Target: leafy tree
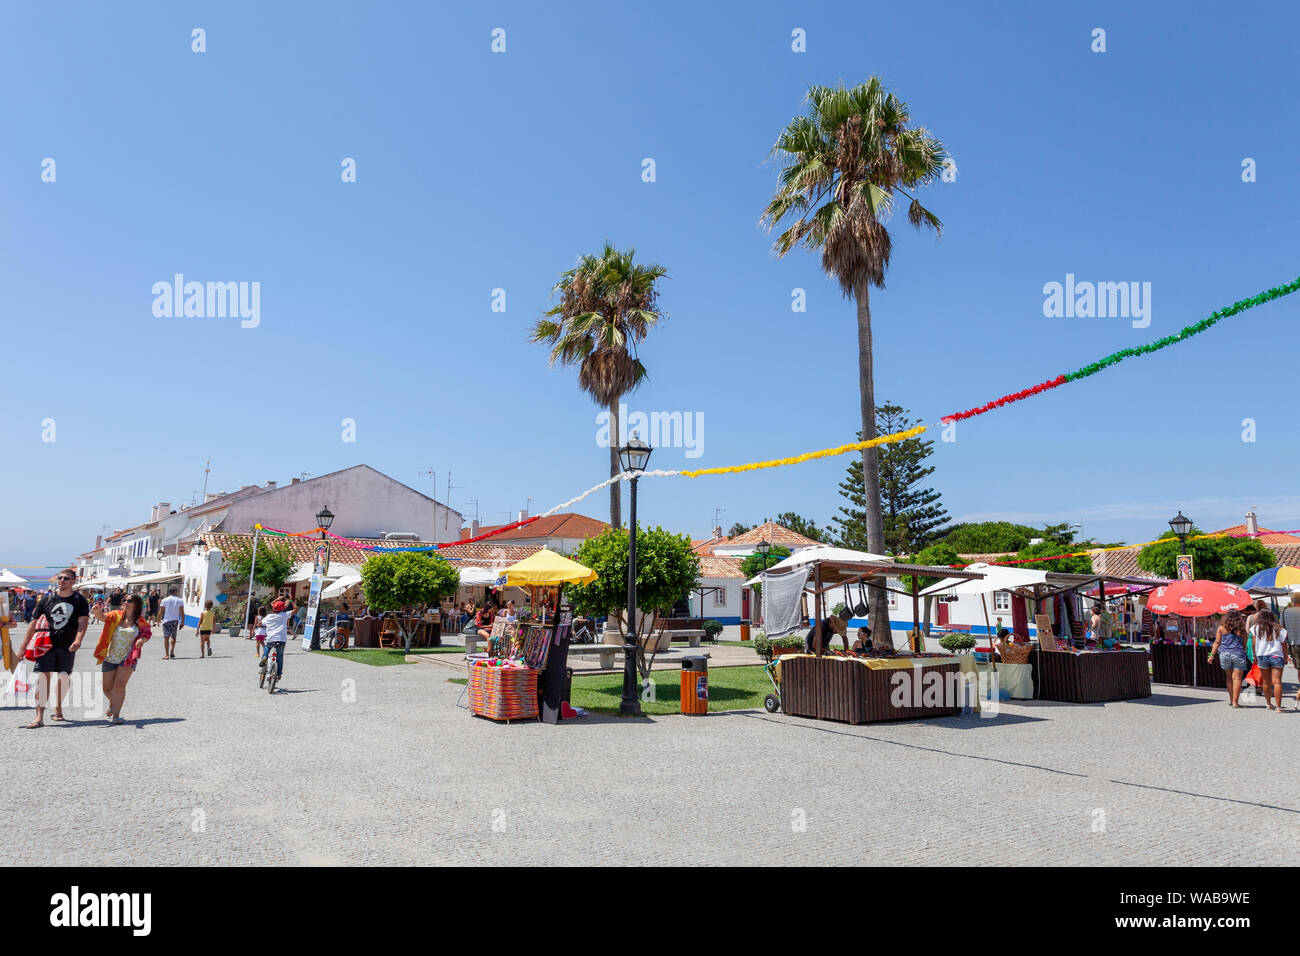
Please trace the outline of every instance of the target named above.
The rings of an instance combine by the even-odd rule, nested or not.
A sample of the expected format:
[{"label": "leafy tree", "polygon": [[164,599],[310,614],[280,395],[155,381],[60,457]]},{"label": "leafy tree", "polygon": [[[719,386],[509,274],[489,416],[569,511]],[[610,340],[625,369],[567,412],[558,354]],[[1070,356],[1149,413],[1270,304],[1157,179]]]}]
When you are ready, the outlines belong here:
[{"label": "leafy tree", "polygon": [[1031,538],[1044,536],[1038,530],[1028,526],[1002,521],[964,523],[952,526],[942,539],[960,554],[1015,553],[1028,546]]},{"label": "leafy tree", "polygon": [[297,563],[288,544],[281,540],[270,540],[259,538],[256,550],[256,568],[252,568],[254,551],[251,539],[247,541],[240,539],[232,541],[223,551],[222,560],[227,573],[231,575],[233,584],[242,582],[246,590],[250,572],[254,574],[254,584],[276,589],[281,586],[293,571]]},{"label": "leafy tree", "polygon": [[[934,467],[922,464],[932,453],[934,443],[918,437],[883,446],[879,451],[879,481],[886,553],[904,554],[933,542],[948,516],[940,501],[942,496],[932,488],[919,486],[934,472]],[[850,502],[851,508],[840,508],[840,516],[831,519],[840,526],[839,538],[845,547],[869,550],[861,461],[853,460],[847,467],[847,479],[839,485],[841,494]],[[887,403],[877,408],[877,431],[885,434],[912,428],[917,422],[908,419],[906,411],[899,406]]]},{"label": "leafy tree", "polygon": [[[1258,571],[1275,566],[1275,555],[1255,539],[1221,537],[1196,539],[1187,541],[1188,552],[1180,552],[1178,541],[1172,531],[1166,531],[1156,543],[1141,549],[1136,560],[1139,567],[1160,577],[1176,578],[1176,556],[1181,553],[1190,553],[1193,558],[1193,571],[1197,579],[1220,581],[1239,584]],[[1203,534],[1199,529],[1193,528],[1191,535]]]},{"label": "leafy tree", "polygon": [[[689,537],[667,531],[660,527],[647,529],[638,525],[636,590],[639,611],[635,637],[640,647],[640,639],[651,632],[656,612],[666,611],[688,596],[700,576],[700,561],[692,551]],[[568,585],[565,590],[577,612],[594,616],[606,616],[623,631],[623,614],[626,610],[628,585],[628,532],[622,529],[611,528],[579,545],[573,560],[597,572],[599,578],[592,583]],[[648,676],[648,666],[640,651],[638,661],[643,676]]]},{"label": "leafy tree", "polygon": [[[908,105],[889,92],[875,76],[854,88],[814,86],[807,91],[808,114],[795,117],[780,134],[771,152],[781,165],[777,190],[760,219],[770,229],[784,224],[774,249],[782,257],[800,245],[821,253],[822,268],[837,279],[843,294],[856,300],[861,433],[866,440],[877,436],[869,288],[883,286],[891,255],[892,237],[884,224],[897,199],[908,200],[907,219],[912,226],[941,232],[941,221],[918,201],[910,190],[938,179],[946,158],[943,144],[922,127],[910,127]],[[873,446],[862,451],[863,520],[867,550],[883,554],[888,546],[883,522],[878,449]],[[887,617],[886,594],[873,588],[872,615],[876,620]]]},{"label": "leafy tree", "polygon": [[728,537],[736,537],[750,531],[754,526],[744,524],[736,521],[728,532]]},{"label": "leafy tree", "polygon": [[362,564],[360,571],[367,604],[374,611],[393,611],[405,608],[422,608],[455,595],[459,587],[460,572],[449,562],[434,553],[424,552],[391,552],[375,554]]},{"label": "leafy tree", "polygon": [[[620,251],[607,242],[600,255],[582,255],[576,267],[563,274],[551,292],[560,300],[533,326],[532,341],[551,345],[550,362],[577,366],[579,387],[610,412],[610,476],[621,473],[619,454],[619,404],[623,396],[637,388],[648,375],[635,350],[654,326],[667,316],[657,310],[658,281],[667,275],[663,266],[634,263],[634,250]],[[621,482],[610,484],[610,523],[613,528],[621,528]]]},{"label": "leafy tree", "polygon": [[1022,560],[1008,564],[1010,566],[1065,573],[1075,573],[1090,574],[1093,570],[1091,557],[1084,555],[1049,561],[1037,561],[1027,562],[1023,559],[1052,557],[1081,550],[1085,546],[1046,540],[1038,544],[1026,546],[1017,552],[1016,558]]},{"label": "leafy tree", "polygon": [[805,518],[793,512],[786,512],[778,515],[775,522],[817,542],[829,543],[831,539],[829,532],[823,529],[819,529],[814,521]]}]

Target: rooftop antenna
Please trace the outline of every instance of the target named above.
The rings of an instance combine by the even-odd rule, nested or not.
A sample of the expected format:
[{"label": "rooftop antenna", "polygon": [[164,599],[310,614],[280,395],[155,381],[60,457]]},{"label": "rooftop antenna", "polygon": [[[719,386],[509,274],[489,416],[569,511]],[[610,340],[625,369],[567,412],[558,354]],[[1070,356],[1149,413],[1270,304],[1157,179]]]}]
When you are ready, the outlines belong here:
[{"label": "rooftop antenna", "polygon": [[471,499],[467,500],[466,504],[473,504],[475,507],[474,519],[477,523],[480,519],[479,510],[479,499]]},{"label": "rooftop antenna", "polygon": [[710,527],[711,533],[713,528],[717,528],[720,527],[720,514],[725,513],[726,509],[725,507],[715,507],[715,511],[713,523]]},{"label": "rooftop antenna", "polygon": [[309,473],[304,471],[299,473],[300,480],[304,480],[311,477],[311,473]]},{"label": "rooftop antenna", "polygon": [[205,461],[205,467],[204,472],[205,476],[203,488],[203,495],[205,501],[206,499],[206,489],[208,485],[208,478],[210,471],[210,458]]}]

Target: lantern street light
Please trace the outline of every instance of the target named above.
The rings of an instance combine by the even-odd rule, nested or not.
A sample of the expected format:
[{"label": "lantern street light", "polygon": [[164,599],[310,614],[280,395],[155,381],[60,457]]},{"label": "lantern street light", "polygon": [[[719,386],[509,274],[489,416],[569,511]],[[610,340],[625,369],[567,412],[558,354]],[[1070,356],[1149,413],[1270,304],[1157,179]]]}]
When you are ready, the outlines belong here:
[{"label": "lantern street light", "polygon": [[629,563],[628,578],[627,621],[624,652],[625,660],[622,700],[620,706],[620,713],[627,716],[641,716],[637,676],[636,611],[636,551],[637,523],[636,512],[638,477],[644,470],[652,449],[634,433],[626,445],[618,450],[624,471],[631,474],[630,483]]},{"label": "lantern street light", "polygon": [[[1169,521],[1170,528],[1177,537],[1179,541],[1179,555],[1186,554],[1186,540],[1193,527],[1193,522],[1188,518],[1184,516],[1180,510],[1176,516]],[[1175,570],[1177,577],[1177,566]]]},{"label": "lantern street light", "polygon": [[[334,514],[325,506],[316,514],[320,535],[320,539],[323,543],[326,539],[326,534],[334,519]],[[309,621],[311,634],[310,643],[310,650],[321,650],[320,635],[320,623],[309,607]],[[315,600],[319,601],[319,592]]]}]

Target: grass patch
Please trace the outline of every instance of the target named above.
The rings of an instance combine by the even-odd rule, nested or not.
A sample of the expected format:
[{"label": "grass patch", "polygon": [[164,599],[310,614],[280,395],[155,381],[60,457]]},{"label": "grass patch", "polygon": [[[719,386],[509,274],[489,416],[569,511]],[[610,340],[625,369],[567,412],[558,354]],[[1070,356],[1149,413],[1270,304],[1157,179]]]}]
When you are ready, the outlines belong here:
[{"label": "grass patch", "polygon": [[448,682],[455,684],[462,685],[468,685],[468,678],[449,678]]},{"label": "grass patch", "polygon": [[[331,651],[325,650],[314,652],[326,656],[345,659],[374,666],[385,666],[405,664],[406,651],[402,648],[353,648],[345,651]],[[429,648],[414,648],[409,652],[413,655],[434,654],[464,654],[464,648],[459,646],[445,646]]]},{"label": "grass patch", "polygon": [[[762,709],[764,697],[773,690],[771,684],[764,674],[762,665],[717,668],[709,672],[709,712],[719,712],[746,709]],[[599,674],[595,675],[574,675],[571,698],[572,706],[603,713],[617,714],[622,696],[622,674]],[[655,685],[655,699],[641,702],[643,712],[649,715],[680,714],[680,670],[654,671]]]}]

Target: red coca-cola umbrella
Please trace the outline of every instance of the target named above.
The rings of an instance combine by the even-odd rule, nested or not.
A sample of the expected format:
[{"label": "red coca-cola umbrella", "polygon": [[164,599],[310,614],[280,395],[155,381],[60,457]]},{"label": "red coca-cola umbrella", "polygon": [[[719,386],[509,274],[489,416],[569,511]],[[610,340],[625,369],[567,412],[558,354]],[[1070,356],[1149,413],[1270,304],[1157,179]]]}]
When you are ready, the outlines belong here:
[{"label": "red coca-cola umbrella", "polygon": [[1232,584],[1203,580],[1180,580],[1156,589],[1149,597],[1147,607],[1155,614],[1176,614],[1188,617],[1203,617],[1247,608],[1253,602],[1247,592]]}]

